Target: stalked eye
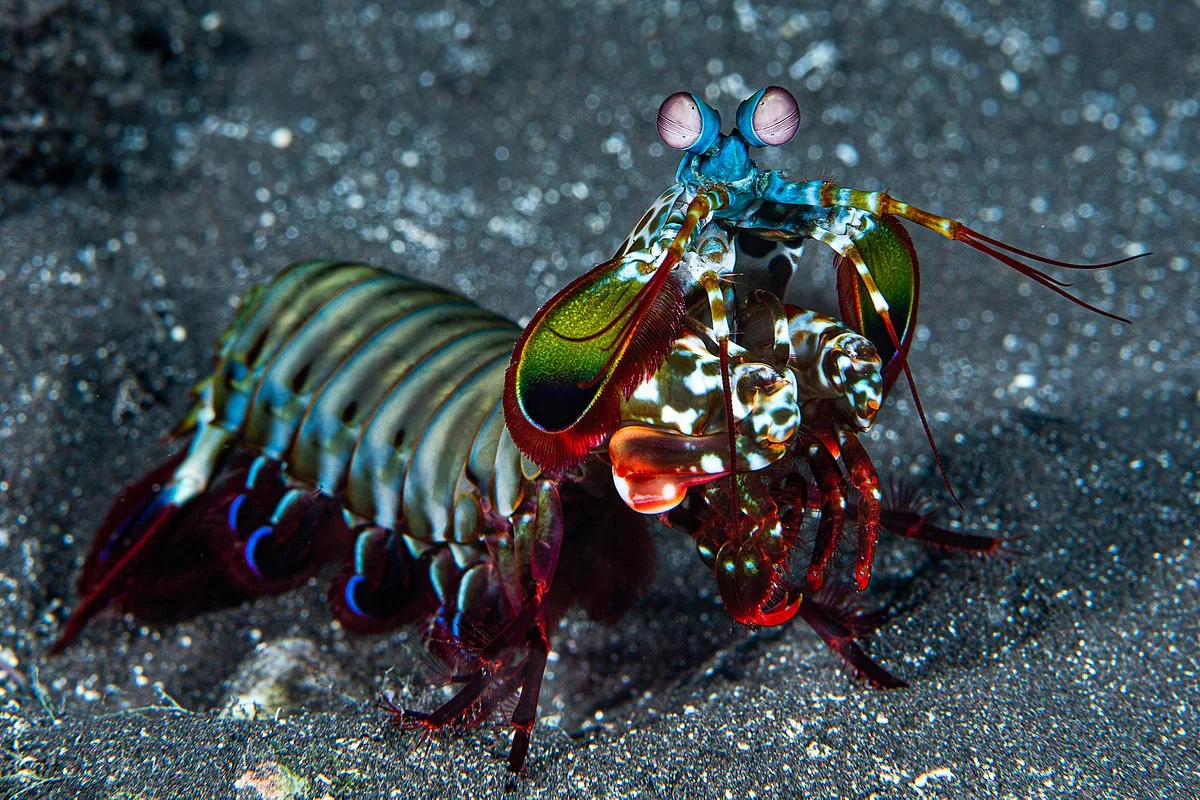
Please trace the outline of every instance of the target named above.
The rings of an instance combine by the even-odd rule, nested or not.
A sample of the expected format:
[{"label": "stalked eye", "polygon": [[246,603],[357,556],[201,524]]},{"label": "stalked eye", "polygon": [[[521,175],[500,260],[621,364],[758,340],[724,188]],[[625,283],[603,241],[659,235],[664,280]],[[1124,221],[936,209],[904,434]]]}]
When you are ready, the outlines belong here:
[{"label": "stalked eye", "polygon": [[713,145],[720,133],[720,116],[714,109],[694,94],[681,91],[670,96],[661,104],[658,115],[658,131],[664,143],[673,149],[684,150],[697,154],[705,152]]},{"label": "stalked eye", "polygon": [[800,114],[797,102],[791,93],[779,86],[771,86],[759,91],[740,104],[737,113],[737,128],[752,147],[778,146],[789,142],[798,130]]}]

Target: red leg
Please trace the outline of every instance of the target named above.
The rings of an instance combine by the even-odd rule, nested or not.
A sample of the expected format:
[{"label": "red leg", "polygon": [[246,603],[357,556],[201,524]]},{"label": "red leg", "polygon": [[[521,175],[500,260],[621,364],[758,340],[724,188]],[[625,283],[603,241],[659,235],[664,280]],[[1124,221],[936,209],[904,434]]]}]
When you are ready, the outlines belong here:
[{"label": "red leg", "polygon": [[[516,670],[520,674],[522,667],[518,659],[512,659],[514,651],[525,637],[538,610],[538,603],[532,598],[523,605],[517,615],[512,618],[478,651],[468,653],[460,640],[457,658],[471,661],[451,665],[454,682],[462,684],[462,688],[450,699],[431,712],[423,712],[392,708],[396,716],[396,722],[406,728],[419,728],[433,734],[448,726],[462,726],[465,715],[474,703],[495,683]],[[442,616],[457,616],[455,612],[443,612]]]},{"label": "red leg", "polygon": [[[433,733],[446,728],[463,729],[479,724],[519,687],[521,694],[511,719],[514,731],[508,767],[518,773],[526,760],[550,646],[547,631],[550,624],[546,599],[555,574],[564,529],[561,504],[555,484],[545,479],[537,484],[536,505],[518,512],[513,519],[513,546],[504,548],[516,569],[497,569],[490,572],[501,584],[510,583],[514,586],[495,586],[495,591],[477,595],[493,597],[494,602],[481,609],[478,602],[457,609],[457,594],[443,601],[449,604],[438,617],[437,625],[454,640],[463,669],[453,671],[464,678],[464,685],[457,694],[432,712],[395,711],[399,724]],[[488,642],[470,653],[456,632],[473,617],[486,616],[500,598],[525,597],[519,609]],[[448,626],[441,623],[441,618],[457,620]]]},{"label": "red leg", "polygon": [[1003,546],[1013,538],[990,537],[986,535],[952,531],[933,524],[924,516],[905,511],[885,510],[881,519],[883,526],[892,533],[921,542],[935,548],[979,555],[999,555],[1011,552]]},{"label": "red leg", "polygon": [[480,696],[489,684],[491,676],[487,670],[481,668],[468,678],[459,692],[432,712],[426,713],[400,709],[396,721],[406,728],[422,728],[431,733],[453,724],[461,717]]},{"label": "red leg", "polygon": [[[912,539],[941,550],[973,554],[981,556],[994,555],[1011,555],[1015,552],[1004,545],[1022,537],[994,537],[973,533],[949,530],[933,523],[929,517],[930,501],[912,489],[897,488],[894,484],[888,491],[881,511],[880,522],[883,528],[894,535]],[[852,516],[858,513],[857,506],[847,509]]]},{"label": "red leg", "polygon": [[834,458],[822,444],[814,442],[807,454],[807,459],[816,480],[820,499],[820,515],[813,556],[807,574],[808,587],[815,591],[823,585],[829,564],[844,530],[845,508],[845,493],[843,476]]},{"label": "red leg", "polygon": [[520,670],[515,670],[501,679],[494,680],[491,684],[467,710],[458,721],[458,726],[464,730],[475,727],[487,721],[492,715],[497,710],[521,688],[524,678],[524,672]]},{"label": "red leg", "polygon": [[825,642],[829,647],[846,661],[856,672],[864,677],[877,688],[896,688],[906,686],[906,682],[890,673],[868,655],[857,642],[855,636],[856,620],[842,608],[824,603],[808,594],[800,606],[799,614]]},{"label": "red leg", "polygon": [[518,773],[522,770],[528,751],[533,725],[535,721],[539,697],[550,646],[543,620],[539,620],[530,632],[529,657],[525,667],[525,675],[519,700],[511,718],[511,723],[514,729],[513,738],[509,756],[509,768],[511,772]]},{"label": "red leg", "polygon": [[858,544],[855,568],[856,585],[861,592],[869,585],[880,527],[882,494],[879,488],[879,480],[869,456],[853,432],[844,432],[839,436],[842,460],[846,468],[849,482],[858,490],[860,497],[857,508],[857,524]]},{"label": "red leg", "polygon": [[564,530],[564,522],[560,496],[554,483],[548,480],[538,481],[535,518],[527,531],[516,529],[517,561],[522,566],[523,578],[530,584],[537,612],[532,626],[529,630],[525,676],[520,698],[511,718],[514,731],[509,757],[509,770],[515,773],[520,773],[526,759],[536,715],[541,686],[550,648],[547,597],[557,568]]}]

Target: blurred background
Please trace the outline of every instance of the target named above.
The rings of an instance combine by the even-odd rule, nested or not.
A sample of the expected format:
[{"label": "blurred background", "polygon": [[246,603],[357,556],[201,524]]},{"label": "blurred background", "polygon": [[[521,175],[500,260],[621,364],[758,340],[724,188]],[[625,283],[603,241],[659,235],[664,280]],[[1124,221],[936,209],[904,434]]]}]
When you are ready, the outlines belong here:
[{"label": "blurred background", "polygon": [[[120,487],[167,454],[157,439],[181,414],[240,295],[293,260],[315,257],[361,259],[449,287],[523,322],[563,284],[606,257],[673,177],[677,159],[654,134],[657,104],[679,88],[698,92],[730,118],[739,101],[768,83],[789,87],[802,104],[801,132],[789,146],[761,154],[761,165],[892,194],[1023,248],[1069,260],[1100,261],[1152,250],[1154,255],[1113,271],[1071,275],[1078,295],[1134,322],[1123,326],[1077,308],[980,255],[922,230],[913,234],[923,265],[921,324],[913,364],[962,511],[942,490],[906,391],[897,391],[866,443],[881,470],[929,490],[946,522],[1022,541],[1011,561],[948,559],[890,540],[867,603],[889,610],[869,650],[913,686],[889,694],[868,690],[801,625],[754,634],[731,625],[691,544],[661,530],[659,574],[649,596],[614,629],[571,618],[559,633],[524,793],[582,796],[1177,797],[1196,796],[1200,761],[1184,741],[1197,726],[1197,543],[1200,515],[1200,280],[1200,63],[1197,0],[754,2],[378,3],[193,0],[19,0],[0,5],[0,681],[6,755],[0,755],[0,796],[395,797],[494,793],[506,785],[504,729],[423,745],[388,729],[372,701],[385,690],[406,706],[436,705],[416,633],[352,638],[330,621],[321,584],[171,626],[106,615],[62,658],[43,654],[75,600],[72,583],[91,533]],[[832,253],[811,245],[789,301],[833,308]],[[279,718],[247,722],[217,713],[262,680],[286,694]]]}]

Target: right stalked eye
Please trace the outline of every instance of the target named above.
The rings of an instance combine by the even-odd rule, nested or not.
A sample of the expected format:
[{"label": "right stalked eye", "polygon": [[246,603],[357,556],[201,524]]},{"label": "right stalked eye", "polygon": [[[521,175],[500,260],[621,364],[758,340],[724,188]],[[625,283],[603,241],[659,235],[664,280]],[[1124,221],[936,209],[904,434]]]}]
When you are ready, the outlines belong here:
[{"label": "right stalked eye", "polygon": [[658,115],[658,131],[664,143],[671,148],[698,154],[707,151],[716,141],[720,133],[720,116],[714,109],[693,93],[681,91],[670,96],[661,104]]},{"label": "right stalked eye", "polygon": [[771,86],[757,92],[739,106],[736,120],[738,129],[750,145],[757,147],[782,145],[790,141],[798,130],[800,115],[797,102],[791,93],[779,86]]}]

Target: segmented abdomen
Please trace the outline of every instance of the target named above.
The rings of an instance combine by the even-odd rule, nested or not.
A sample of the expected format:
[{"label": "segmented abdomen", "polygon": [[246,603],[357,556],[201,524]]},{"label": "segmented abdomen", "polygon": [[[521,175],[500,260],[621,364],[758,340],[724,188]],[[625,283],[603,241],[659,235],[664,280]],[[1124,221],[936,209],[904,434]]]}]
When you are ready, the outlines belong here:
[{"label": "segmented abdomen", "polygon": [[248,298],[235,321],[221,338],[216,370],[198,389],[199,403],[190,418],[204,428],[216,425],[244,445],[285,463],[288,476],[341,499],[348,511],[383,528],[401,530],[419,541],[472,541],[489,511],[506,518],[519,503],[523,485],[520,456],[505,429],[500,401],[504,371],[520,329],[516,325],[451,292],[364,265],[311,261],[294,264]]}]

